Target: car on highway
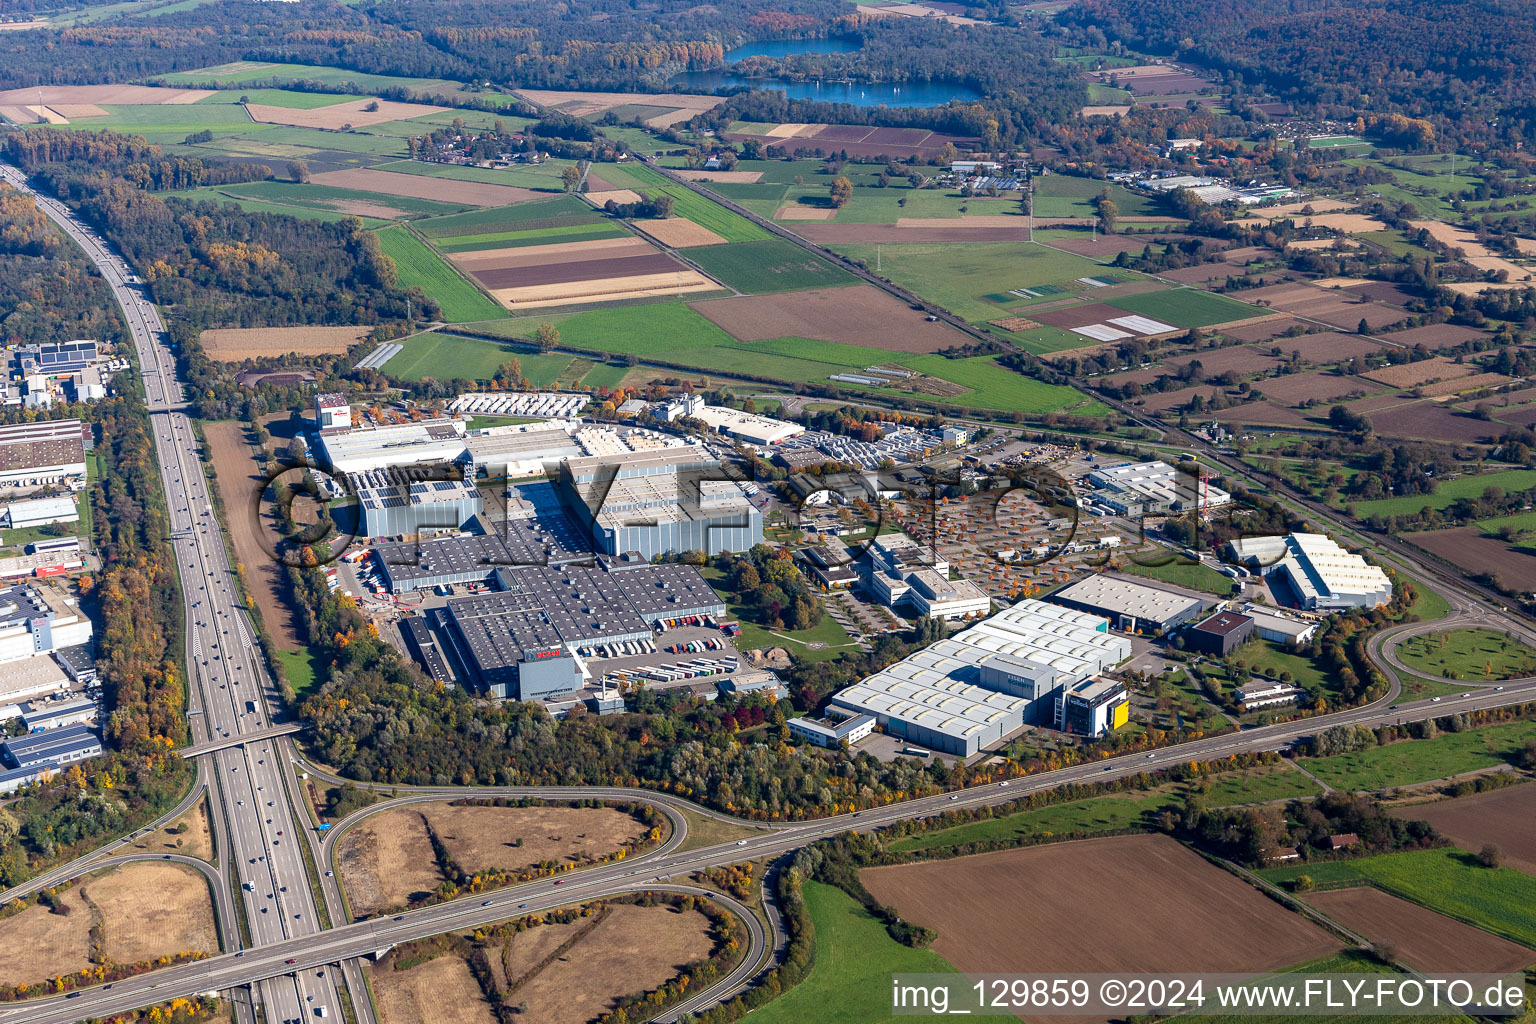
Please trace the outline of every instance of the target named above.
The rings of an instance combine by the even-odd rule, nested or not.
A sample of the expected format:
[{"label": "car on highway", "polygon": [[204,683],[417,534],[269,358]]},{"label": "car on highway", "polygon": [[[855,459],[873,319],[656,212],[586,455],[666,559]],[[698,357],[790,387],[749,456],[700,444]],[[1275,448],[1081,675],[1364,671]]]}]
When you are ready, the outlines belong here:
[{"label": "car on highway", "polygon": [[481,907],[487,907],[491,905],[492,901],[488,900],[482,902]]},{"label": "car on highway", "polygon": [[1431,698],[1432,702],[1440,702],[1442,698],[1437,696]]},{"label": "car on highway", "polygon": [[286,965],[291,965],[296,963],[296,959],[292,958],[284,960]]},{"label": "car on highway", "polygon": [[1463,698],[1472,696],[1470,692],[1464,692],[1458,695]]}]

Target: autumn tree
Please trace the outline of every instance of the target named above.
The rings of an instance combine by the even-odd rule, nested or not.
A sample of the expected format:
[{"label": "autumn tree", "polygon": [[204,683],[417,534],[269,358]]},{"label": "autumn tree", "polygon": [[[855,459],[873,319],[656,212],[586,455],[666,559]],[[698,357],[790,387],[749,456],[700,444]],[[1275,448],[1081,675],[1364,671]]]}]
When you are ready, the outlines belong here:
[{"label": "autumn tree", "polygon": [[581,175],[574,165],[565,168],[561,173],[561,179],[565,192],[575,192],[581,180]]},{"label": "autumn tree", "polygon": [[831,205],[835,208],[841,208],[853,195],[853,183],[845,176],[840,175],[831,182],[829,188]]},{"label": "autumn tree", "polygon": [[308,183],[310,179],[310,172],[306,161],[298,159],[288,161],[287,166],[288,175],[292,181],[300,183]]},{"label": "autumn tree", "polygon": [[561,340],[559,332],[553,324],[545,322],[538,325],[534,340],[536,345],[541,353],[546,353],[558,346]]}]

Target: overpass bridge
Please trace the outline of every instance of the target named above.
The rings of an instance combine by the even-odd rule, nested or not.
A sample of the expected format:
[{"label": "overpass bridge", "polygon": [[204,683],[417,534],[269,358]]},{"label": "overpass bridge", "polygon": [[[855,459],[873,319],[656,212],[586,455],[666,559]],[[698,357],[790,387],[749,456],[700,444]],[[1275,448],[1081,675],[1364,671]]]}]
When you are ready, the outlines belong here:
[{"label": "overpass bridge", "polygon": [[259,731],[234,735],[226,738],[220,738],[182,748],[178,751],[184,758],[191,759],[220,750],[301,732],[307,727],[297,722],[284,725],[274,726]]}]

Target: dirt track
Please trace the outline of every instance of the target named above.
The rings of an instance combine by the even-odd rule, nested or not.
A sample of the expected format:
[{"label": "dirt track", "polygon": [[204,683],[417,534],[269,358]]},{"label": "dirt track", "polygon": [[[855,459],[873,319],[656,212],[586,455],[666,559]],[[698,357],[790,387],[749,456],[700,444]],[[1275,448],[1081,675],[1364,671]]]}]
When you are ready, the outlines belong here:
[{"label": "dirt track", "polygon": [[[244,437],[244,427],[237,421],[207,423],[204,428],[216,477],[216,484],[227,522],[236,560],[245,567],[246,581],[260,611],[265,627],[279,648],[292,651],[302,648],[289,607],[282,595],[285,591],[280,567],[268,553],[258,536],[258,521],[254,513],[259,495],[256,489],[264,483]],[[271,523],[271,513],[263,513],[259,522]]]}]

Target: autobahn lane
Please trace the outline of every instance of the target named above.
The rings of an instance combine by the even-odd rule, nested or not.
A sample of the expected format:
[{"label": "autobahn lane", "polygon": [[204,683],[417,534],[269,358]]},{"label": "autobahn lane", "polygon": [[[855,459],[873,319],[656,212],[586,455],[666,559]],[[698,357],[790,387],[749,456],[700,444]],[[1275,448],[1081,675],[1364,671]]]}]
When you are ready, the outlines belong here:
[{"label": "autobahn lane", "polygon": [[956,808],[1007,803],[1031,792],[1074,782],[1109,781],[1185,761],[1280,748],[1322,728],[1340,724],[1385,725],[1536,700],[1536,679],[1507,682],[1503,691],[1469,691],[1469,696],[1388,705],[1380,703],[1307,720],[1207,738],[1160,749],[1152,755],[1128,755],[979,787],[956,794],[943,794],[771,831],[742,840],[668,855],[636,858],[567,875],[553,882],[546,879],[408,912],[381,920],[364,921],[120,982],[111,993],[91,989],[71,1002],[55,998],[0,1011],[0,1024],[65,1024],[79,1014],[103,1015],[146,1003],[278,976],[368,954],[398,942],[476,926],[521,914],[645,888],[672,888],[663,880],[707,868],[778,855],[849,829],[863,831]]},{"label": "autobahn lane", "polygon": [[[150,415],[152,436],[169,512],[171,543],[181,584],[188,633],[186,648],[196,714],[189,717],[204,744],[250,732],[263,732],[272,722],[269,716],[271,686],[253,643],[255,634],[238,599],[229,558],[212,507],[192,423],[181,409],[185,398],[158,314],[129,268],[91,228],[76,220],[64,204],[31,190],[16,170],[5,164],[0,171],[8,182],[30,193],[39,206],[95,262],[121,308],[137,354]],[[268,945],[317,933],[319,922],[288,796],[272,738],[212,753],[207,774],[213,811],[225,821],[233,867],[254,945]],[[307,1020],[319,1008],[339,1005],[330,971],[322,978],[315,975],[264,983],[259,994],[270,1023]]]}]

